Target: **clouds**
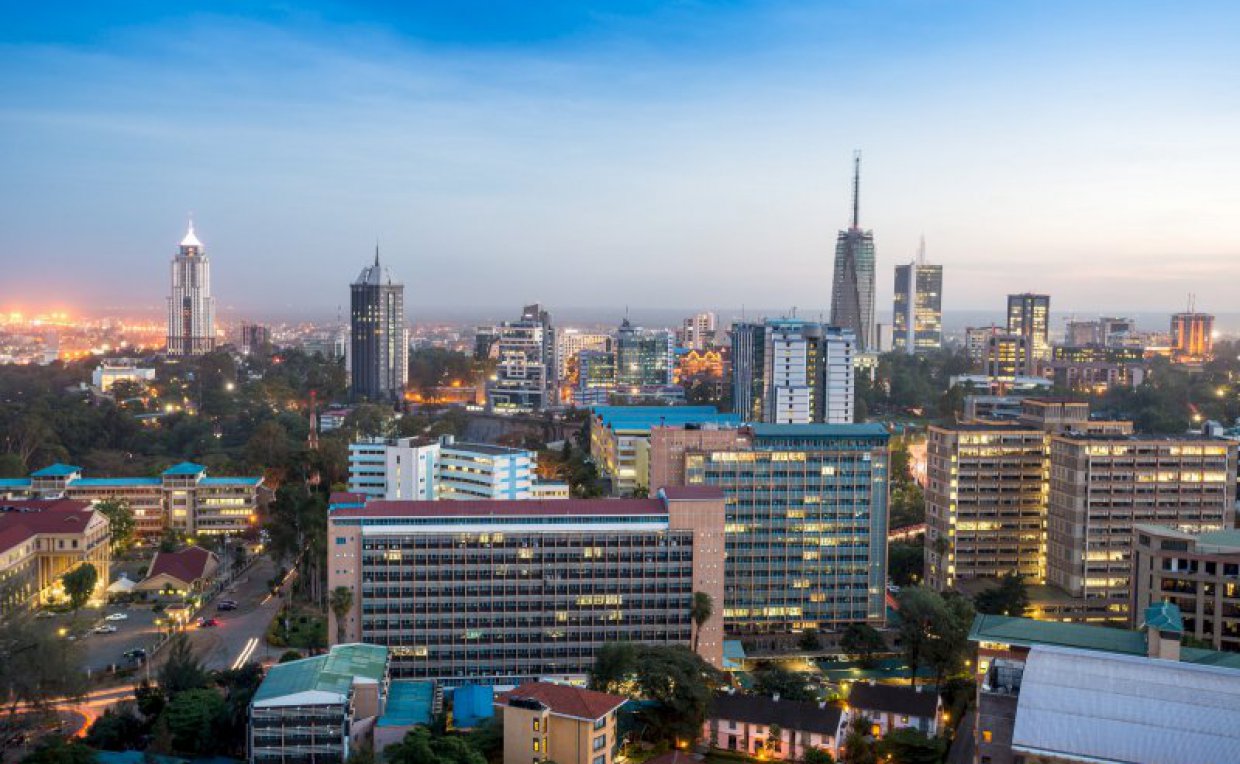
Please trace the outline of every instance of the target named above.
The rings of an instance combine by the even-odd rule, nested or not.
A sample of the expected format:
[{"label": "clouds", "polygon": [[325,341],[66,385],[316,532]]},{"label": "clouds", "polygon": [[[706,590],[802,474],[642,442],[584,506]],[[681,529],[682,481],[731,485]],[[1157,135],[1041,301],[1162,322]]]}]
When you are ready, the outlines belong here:
[{"label": "clouds", "polygon": [[[108,304],[115,296],[158,306],[166,290],[166,262],[192,209],[211,254],[220,302],[245,309],[337,306],[377,235],[415,306],[519,304],[535,297],[554,305],[826,305],[835,230],[847,220],[849,155],[855,146],[866,150],[863,220],[877,231],[882,305],[894,263],[911,258],[919,233],[926,232],[931,258],[946,264],[948,307],[991,308],[1008,290],[1045,289],[1064,307],[1165,307],[1168,299],[1148,276],[1171,258],[1199,263],[1203,307],[1240,245],[1229,215],[1236,203],[1235,100],[1226,98],[1231,78],[1202,20],[1034,6],[1001,12],[922,4],[676,6],[631,13],[556,4],[530,18],[357,14],[326,6],[308,15],[142,17],[103,34],[49,42],[10,41],[0,51],[0,158],[12,182],[0,187],[0,249],[10,275],[0,297],[56,286],[78,303]],[[48,265],[82,275],[68,281]]]}]

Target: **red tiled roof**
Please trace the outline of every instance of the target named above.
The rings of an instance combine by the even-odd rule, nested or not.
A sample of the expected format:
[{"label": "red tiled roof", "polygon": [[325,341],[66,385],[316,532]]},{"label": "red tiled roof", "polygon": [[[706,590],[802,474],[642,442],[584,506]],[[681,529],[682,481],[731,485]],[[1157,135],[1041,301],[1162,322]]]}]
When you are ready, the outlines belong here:
[{"label": "red tiled roof", "polygon": [[216,555],[198,546],[192,546],[177,552],[157,552],[150,566],[147,577],[149,579],[161,574],[166,574],[182,582],[189,584],[203,577],[206,573],[207,563]]},{"label": "red tiled roof", "polygon": [[31,499],[27,500],[0,500],[0,550],[6,550],[40,533],[77,533],[85,529],[96,512],[89,503],[66,499]]},{"label": "red tiled roof", "polygon": [[557,516],[666,515],[667,511],[662,501],[655,499],[563,499],[559,500],[496,500],[440,501],[386,500],[371,501],[363,508],[340,507],[332,512],[332,517],[492,517],[515,516]]},{"label": "red tiled roof", "polygon": [[346,492],[331,492],[329,499],[329,505],[344,504],[364,504],[367,498],[365,494]]},{"label": "red tiled roof", "polygon": [[496,697],[501,702],[506,702],[510,699],[519,698],[536,700],[549,708],[555,714],[583,719],[595,720],[604,716],[627,702],[626,698],[567,685],[538,682],[528,682]]},{"label": "red tiled roof", "polygon": [[721,500],[725,497],[722,488],[715,486],[697,485],[693,486],[680,486],[666,487],[661,489],[664,495],[670,500]]}]

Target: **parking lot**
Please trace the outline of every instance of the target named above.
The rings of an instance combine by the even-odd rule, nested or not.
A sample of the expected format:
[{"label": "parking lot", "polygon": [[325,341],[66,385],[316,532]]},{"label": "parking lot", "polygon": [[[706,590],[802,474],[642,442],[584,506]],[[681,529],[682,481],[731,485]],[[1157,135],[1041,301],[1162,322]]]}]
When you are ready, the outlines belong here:
[{"label": "parking lot", "polygon": [[[47,620],[49,627],[58,630],[72,631],[72,635],[82,645],[84,666],[93,673],[113,667],[122,668],[133,666],[134,662],[122,657],[125,652],[135,648],[145,648],[149,651],[157,640],[158,633],[155,621],[160,615],[153,613],[150,606],[136,606],[129,608],[112,606],[107,608],[84,608],[75,618],[68,614],[59,614]],[[116,627],[117,632],[109,634],[95,634],[92,630],[101,623]],[[127,619],[112,621],[105,620],[103,616],[117,612],[126,613]]]}]

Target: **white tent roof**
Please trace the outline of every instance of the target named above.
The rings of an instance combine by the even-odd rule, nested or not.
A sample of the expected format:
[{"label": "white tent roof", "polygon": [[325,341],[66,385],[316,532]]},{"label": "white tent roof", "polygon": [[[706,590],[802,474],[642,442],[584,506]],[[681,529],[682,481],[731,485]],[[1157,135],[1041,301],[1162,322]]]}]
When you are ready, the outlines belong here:
[{"label": "white tent roof", "polygon": [[138,584],[122,574],[111,584],[107,588],[107,593],[131,593]]},{"label": "white tent roof", "polygon": [[1021,685],[1012,744],[1014,752],[1058,757],[1071,761],[1106,762],[1141,762],[1145,764],[1196,764],[1237,760],[1240,749],[1240,670],[1133,656],[1035,645],[1028,656]]}]

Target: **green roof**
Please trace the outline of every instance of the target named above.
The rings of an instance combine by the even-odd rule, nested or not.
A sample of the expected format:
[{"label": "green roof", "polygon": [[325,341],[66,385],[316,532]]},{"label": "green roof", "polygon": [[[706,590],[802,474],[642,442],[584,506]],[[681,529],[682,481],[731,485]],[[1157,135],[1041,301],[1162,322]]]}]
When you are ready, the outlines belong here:
[{"label": "green roof", "polygon": [[255,703],[304,692],[317,691],[347,695],[356,676],[380,682],[384,679],[387,662],[387,647],[363,644],[335,645],[328,654],[313,657],[272,666],[252,699]]},{"label": "green roof", "polygon": [[[1047,645],[1141,656],[1148,655],[1145,635],[1139,631],[1082,624],[1035,620],[1026,618],[984,614],[978,614],[975,618],[968,638],[975,642],[996,642],[1027,647]],[[1206,649],[1181,647],[1181,662],[1240,668],[1240,653],[1223,652]]]},{"label": "green roof", "polygon": [[1183,634],[1184,630],[1183,622],[1179,607],[1169,602],[1161,602],[1152,604],[1144,610],[1144,627],[1173,633]]},{"label": "green roof", "polygon": [[376,724],[381,727],[392,726],[404,727],[419,724],[429,724],[432,720],[432,710],[434,699],[434,683],[430,681],[413,681],[404,680],[391,682],[383,714]]},{"label": "green roof", "polygon": [[82,471],[82,467],[60,463],[56,463],[32,473],[31,477],[65,477]]},{"label": "green roof", "polygon": [[1240,549],[1240,530],[1234,529],[1223,530],[1208,532],[1200,534],[1195,536],[1198,547],[1207,546]]},{"label": "green roof", "polygon": [[753,423],[750,428],[755,436],[761,438],[776,438],[857,437],[887,437],[888,433],[885,427],[879,423],[825,424],[787,424]]},{"label": "green roof", "polygon": [[162,475],[193,475],[205,472],[206,468],[205,466],[186,461],[173,466],[163,472]]}]

